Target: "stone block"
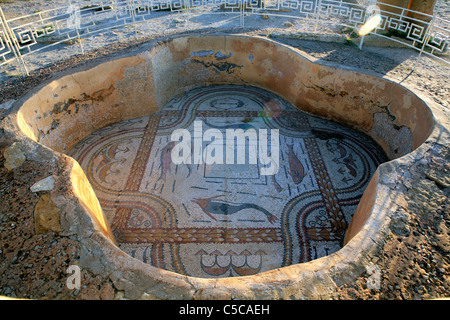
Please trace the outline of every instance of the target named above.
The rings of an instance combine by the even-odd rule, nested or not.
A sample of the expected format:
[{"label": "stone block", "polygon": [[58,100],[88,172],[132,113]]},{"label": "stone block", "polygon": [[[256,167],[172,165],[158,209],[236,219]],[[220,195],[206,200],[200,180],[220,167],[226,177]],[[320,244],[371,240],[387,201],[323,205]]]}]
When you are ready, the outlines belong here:
[{"label": "stone block", "polygon": [[38,234],[46,233],[48,231],[61,232],[60,217],[60,209],[55,205],[51,199],[49,194],[43,194],[40,199],[36,205],[34,212],[35,228],[35,233]]}]

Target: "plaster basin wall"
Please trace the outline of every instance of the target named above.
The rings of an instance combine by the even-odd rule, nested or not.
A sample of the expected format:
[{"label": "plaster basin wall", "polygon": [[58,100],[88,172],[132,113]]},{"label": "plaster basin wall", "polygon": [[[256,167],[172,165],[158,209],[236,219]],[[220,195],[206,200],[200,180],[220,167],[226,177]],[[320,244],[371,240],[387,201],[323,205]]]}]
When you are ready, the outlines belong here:
[{"label": "plaster basin wall", "polygon": [[[45,83],[16,102],[5,126],[17,134],[22,143],[50,151],[59,159],[63,158],[66,164],[59,180],[65,186],[51,192],[54,203],[68,212],[62,230],[67,234],[81,233],[86,253],[80,264],[100,274],[108,274],[118,288],[122,288],[128,298],[148,297],[153,298],[276,298],[323,297],[332,287],[349,280],[352,275],[362,272],[367,261],[367,253],[377,249],[376,239],[383,236],[384,219],[388,210],[394,210],[399,196],[383,184],[383,177],[390,173],[395,161],[380,166],[365,192],[346,235],[344,248],[329,256],[305,263],[246,277],[217,279],[202,279],[183,276],[147,265],[128,256],[114,246],[114,238],[87,179],[75,161],[64,154],[86,136],[113,123],[143,116],[158,111],[172,98],[194,88],[214,84],[241,84],[256,86],[276,93],[303,111],[350,126],[368,134],[382,147],[391,160],[407,155],[427,140],[434,128],[433,115],[426,103],[414,93],[398,84],[377,76],[314,62],[296,49],[263,38],[233,35],[177,36],[151,43],[128,55],[84,68]],[[69,216],[78,221],[84,220],[75,227],[71,224]],[[72,199],[71,206],[64,202],[67,197]]]}]

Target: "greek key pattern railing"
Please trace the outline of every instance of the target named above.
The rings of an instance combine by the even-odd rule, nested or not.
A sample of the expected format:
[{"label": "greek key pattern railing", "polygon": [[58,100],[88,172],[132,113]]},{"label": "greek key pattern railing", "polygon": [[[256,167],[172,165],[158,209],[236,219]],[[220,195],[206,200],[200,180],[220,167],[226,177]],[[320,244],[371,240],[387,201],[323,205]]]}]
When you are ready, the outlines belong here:
[{"label": "greek key pattern railing", "polygon": [[[442,0],[437,1],[432,15],[371,1],[364,4],[347,2],[338,0],[156,0],[145,1],[135,0],[94,0],[90,1],[69,2],[67,6],[39,12],[25,16],[8,19],[0,8],[0,67],[14,61],[19,67],[22,74],[26,76],[29,72],[26,61],[28,55],[35,54],[67,41],[79,42],[81,52],[85,52],[80,38],[87,38],[96,33],[135,24],[161,20],[163,29],[165,20],[183,17],[187,22],[193,16],[203,14],[216,14],[233,16],[239,20],[239,26],[244,29],[246,17],[254,14],[299,19],[304,19],[306,23],[313,24],[317,33],[319,24],[327,23],[343,26],[358,30],[371,19],[373,5],[377,7],[381,20],[375,29],[370,34],[395,41],[417,50],[422,54],[433,56],[446,64],[450,64],[449,58],[446,53],[450,39],[450,18],[439,15],[439,7]],[[360,49],[364,42],[364,35],[358,40]],[[53,41],[44,41],[50,37]]]}]

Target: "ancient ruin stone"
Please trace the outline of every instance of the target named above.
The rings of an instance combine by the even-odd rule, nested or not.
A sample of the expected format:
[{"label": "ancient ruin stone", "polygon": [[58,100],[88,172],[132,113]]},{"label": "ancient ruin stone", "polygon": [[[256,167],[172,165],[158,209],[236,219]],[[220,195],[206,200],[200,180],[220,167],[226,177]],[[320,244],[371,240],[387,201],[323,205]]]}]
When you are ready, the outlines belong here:
[{"label": "ancient ruin stone", "polygon": [[53,189],[54,187],[55,181],[53,177],[51,176],[48,177],[43,179],[37,182],[32,186],[31,186],[30,190],[33,192],[45,191],[49,191]]},{"label": "ancient ruin stone", "polygon": [[15,142],[9,148],[5,150],[4,155],[6,161],[5,162],[5,167],[10,171],[16,168],[21,166],[26,159],[24,152],[20,149],[20,147],[19,143]]},{"label": "ancient ruin stone", "polygon": [[48,194],[43,194],[40,199],[36,205],[34,212],[35,224],[35,233],[39,234],[49,231],[61,232],[60,217],[60,210],[52,201]]},{"label": "ancient ruin stone", "polygon": [[394,213],[394,214],[391,220],[390,226],[391,230],[395,235],[400,236],[409,236],[410,232],[410,229],[408,225],[409,218],[409,214],[405,211],[403,210],[399,210]]}]

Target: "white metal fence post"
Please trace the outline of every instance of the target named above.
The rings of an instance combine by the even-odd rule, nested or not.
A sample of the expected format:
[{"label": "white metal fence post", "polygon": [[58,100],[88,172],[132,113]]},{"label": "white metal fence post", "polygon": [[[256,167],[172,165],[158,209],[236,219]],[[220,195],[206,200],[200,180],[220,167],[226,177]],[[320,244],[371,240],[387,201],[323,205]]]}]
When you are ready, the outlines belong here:
[{"label": "white metal fence post", "polygon": [[20,71],[22,75],[22,76],[29,75],[29,73],[20,51],[20,46],[14,33],[9,26],[6,18],[1,7],[0,8],[0,19],[2,23],[3,27],[3,32],[5,36],[6,39],[5,39],[14,55],[19,65]]},{"label": "white metal fence post", "polygon": [[434,3],[433,12],[433,16],[431,21],[425,33],[424,42],[421,48],[419,55],[420,58],[422,54],[425,49],[426,46],[431,37],[431,34],[434,28],[437,13],[440,7],[440,1],[442,0],[438,0]]},{"label": "white metal fence post", "polygon": [[79,31],[81,22],[81,16],[80,7],[77,5],[73,5],[71,1],[72,0],[68,0],[69,4],[68,6],[68,10],[65,12],[69,14],[69,18],[67,20],[67,24],[66,22],[67,27],[72,28],[75,30],[77,36],[78,42],[80,46],[81,52],[83,54],[85,53],[81,38]]}]

